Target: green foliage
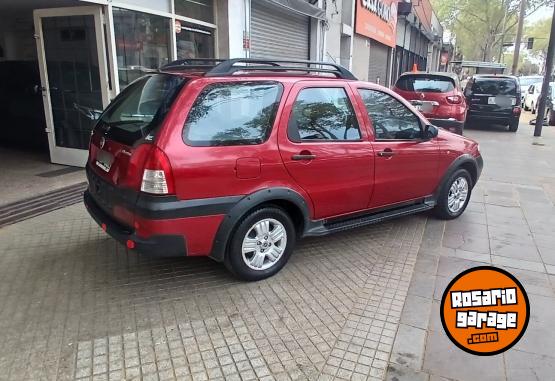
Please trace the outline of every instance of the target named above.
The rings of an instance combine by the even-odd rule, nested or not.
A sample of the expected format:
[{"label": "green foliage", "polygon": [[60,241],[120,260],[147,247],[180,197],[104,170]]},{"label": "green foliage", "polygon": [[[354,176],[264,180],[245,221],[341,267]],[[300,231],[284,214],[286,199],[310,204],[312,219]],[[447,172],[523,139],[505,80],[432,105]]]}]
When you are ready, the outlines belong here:
[{"label": "green foliage", "polygon": [[549,18],[543,19],[533,24],[527,25],[525,29],[524,34],[526,38],[531,37],[535,37],[533,48],[529,52],[533,55],[541,57],[545,57],[549,40],[550,31],[551,23],[551,17]]},{"label": "green foliage", "polygon": [[[517,25],[520,0],[431,0],[435,11],[445,27],[454,35],[455,45],[467,60],[490,61],[498,61],[502,43],[514,41]],[[534,12],[537,8],[550,2],[552,0],[527,0],[527,14]]]}]

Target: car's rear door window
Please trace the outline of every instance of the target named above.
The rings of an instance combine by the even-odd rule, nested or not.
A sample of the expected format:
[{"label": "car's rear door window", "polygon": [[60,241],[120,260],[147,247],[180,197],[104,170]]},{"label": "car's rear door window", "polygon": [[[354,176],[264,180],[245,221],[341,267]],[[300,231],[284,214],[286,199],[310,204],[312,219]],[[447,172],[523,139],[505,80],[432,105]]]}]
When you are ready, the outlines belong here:
[{"label": "car's rear door window", "polygon": [[356,141],[361,139],[361,135],[357,119],[353,108],[345,89],[341,87],[333,88],[316,87],[302,89],[299,93],[293,107],[288,126],[288,136],[290,140],[295,142],[308,141]]},{"label": "car's rear door window", "polygon": [[183,132],[184,141],[189,145],[196,146],[210,146],[259,144],[267,140],[271,131],[282,93],[282,84],[272,81],[249,81],[245,82],[220,83],[208,85],[201,93],[195,101],[187,117]]},{"label": "car's rear door window", "polygon": [[452,91],[455,87],[455,80],[446,76],[432,75],[404,75],[396,82],[396,87],[403,91],[418,92],[443,93]]},{"label": "car's rear door window", "polygon": [[474,81],[472,87],[472,93],[477,94],[497,95],[516,96],[517,92],[517,85],[515,80],[509,79],[481,78],[477,77]]}]

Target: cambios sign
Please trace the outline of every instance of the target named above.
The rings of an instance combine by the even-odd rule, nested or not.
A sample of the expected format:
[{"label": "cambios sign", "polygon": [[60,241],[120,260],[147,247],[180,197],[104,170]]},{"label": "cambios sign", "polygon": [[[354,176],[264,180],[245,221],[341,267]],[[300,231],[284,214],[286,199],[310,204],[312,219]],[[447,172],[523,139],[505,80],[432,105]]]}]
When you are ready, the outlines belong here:
[{"label": "cambios sign", "polygon": [[356,0],[356,11],[355,32],[375,40],[391,47],[395,47],[396,43],[397,6],[397,0]]}]

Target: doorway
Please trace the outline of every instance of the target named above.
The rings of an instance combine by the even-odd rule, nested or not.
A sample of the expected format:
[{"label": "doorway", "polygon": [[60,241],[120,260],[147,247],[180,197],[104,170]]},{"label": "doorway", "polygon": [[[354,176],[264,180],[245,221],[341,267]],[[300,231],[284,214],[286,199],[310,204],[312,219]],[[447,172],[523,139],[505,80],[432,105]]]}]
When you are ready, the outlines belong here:
[{"label": "doorway", "polygon": [[38,58],[46,125],[51,162],[55,163],[83,167],[87,161],[89,139],[94,123],[109,102],[109,86],[102,12],[101,7],[86,6],[62,8],[42,9],[33,11],[37,43]]}]

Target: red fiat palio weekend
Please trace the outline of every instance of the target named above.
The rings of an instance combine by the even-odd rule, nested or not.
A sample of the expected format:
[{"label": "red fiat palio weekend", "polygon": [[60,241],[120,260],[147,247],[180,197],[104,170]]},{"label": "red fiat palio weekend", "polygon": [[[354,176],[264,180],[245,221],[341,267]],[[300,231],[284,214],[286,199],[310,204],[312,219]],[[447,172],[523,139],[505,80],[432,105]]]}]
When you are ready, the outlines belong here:
[{"label": "red fiat palio weekend", "polygon": [[132,250],[164,256],[209,256],[224,263],[238,278],[257,280],[273,275],[285,265],[298,239],[307,236],[318,236],[432,209],[439,218],[457,218],[465,209],[482,169],[482,159],[476,142],[432,126],[412,105],[390,90],[374,84],[358,81],[347,69],[327,63],[235,59],[231,60],[184,60],[174,62],[133,82],[116,97],[100,118],[92,134],[87,171],[89,186],[83,197],[89,213],[106,232]]}]

